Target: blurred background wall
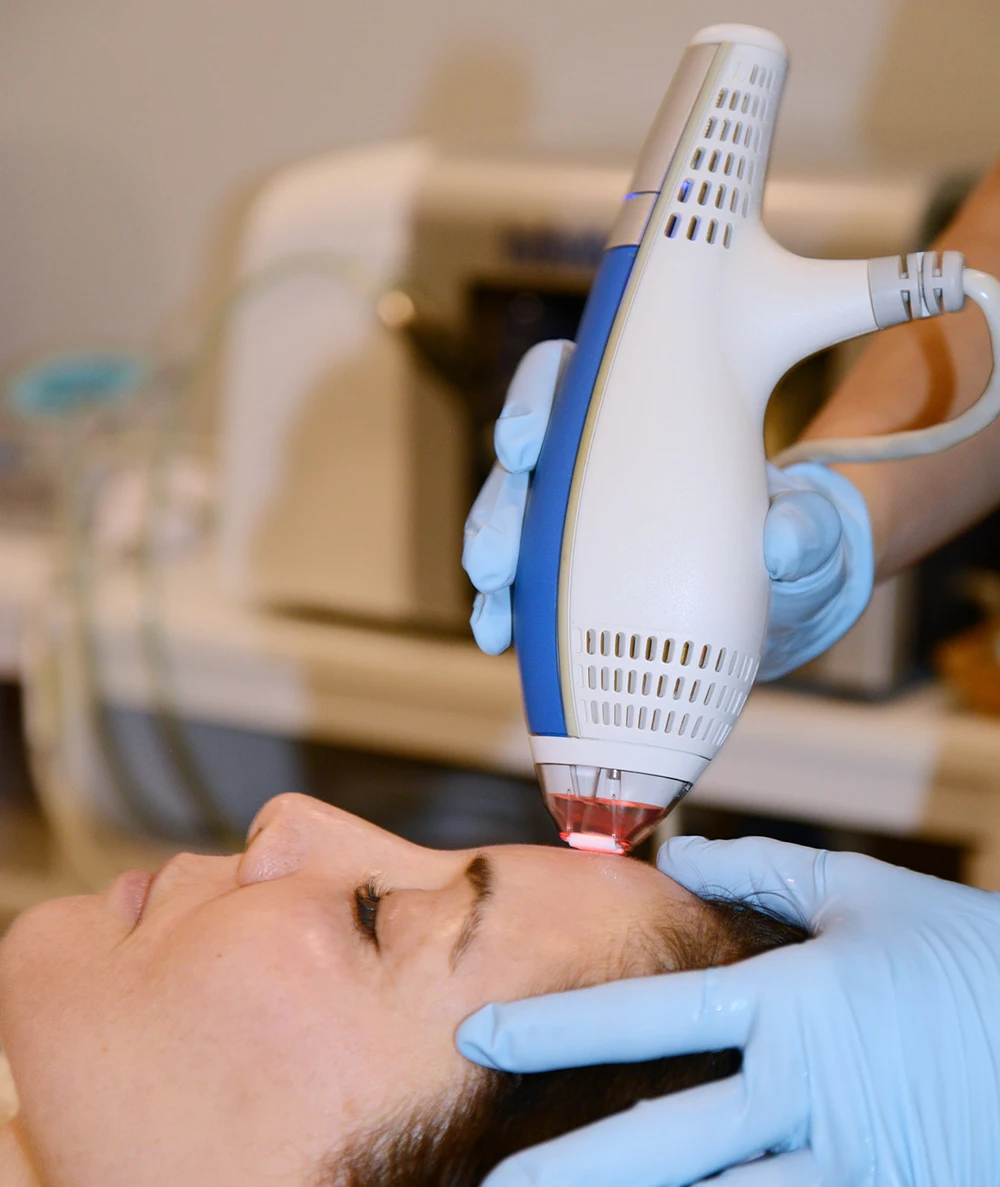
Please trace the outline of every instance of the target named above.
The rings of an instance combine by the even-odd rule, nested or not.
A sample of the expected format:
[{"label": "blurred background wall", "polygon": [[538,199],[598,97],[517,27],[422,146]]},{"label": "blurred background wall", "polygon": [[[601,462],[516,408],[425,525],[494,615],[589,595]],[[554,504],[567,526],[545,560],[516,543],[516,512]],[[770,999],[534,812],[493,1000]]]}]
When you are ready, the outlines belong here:
[{"label": "blurred background wall", "polygon": [[3,0],[0,20],[0,369],[43,349],[98,341],[125,345],[141,342],[182,315],[197,316],[219,295],[238,214],[264,176],[293,159],[361,142],[426,131],[467,150],[527,152],[626,163],[638,147],[686,39],[705,22],[741,20],[772,27],[788,42],[794,61],[775,154],[777,163],[864,166],[870,161],[978,165],[1000,150],[1000,73],[993,68],[1000,39],[1000,5],[994,0],[843,0],[834,5],[786,0],[616,0],[423,0],[45,0]]}]

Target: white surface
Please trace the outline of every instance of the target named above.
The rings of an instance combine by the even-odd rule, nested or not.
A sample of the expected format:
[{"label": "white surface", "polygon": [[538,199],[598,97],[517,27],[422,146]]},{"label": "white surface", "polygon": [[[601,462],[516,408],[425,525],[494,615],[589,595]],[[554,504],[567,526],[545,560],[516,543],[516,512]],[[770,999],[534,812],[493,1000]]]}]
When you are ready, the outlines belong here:
[{"label": "white surface", "polygon": [[691,40],[691,45],[731,42],[763,49],[787,59],[787,50],[780,38],[768,30],[754,26],[739,24],[717,24],[701,29]]},{"label": "white surface", "polygon": [[[221,596],[206,559],[177,566],[166,584],[170,667],[181,708],[192,716],[251,729],[305,734],[343,744],[531,776],[532,766],[513,657],[486,658],[469,641],[439,642],[257,614],[231,605]],[[945,735],[975,758],[967,775],[981,794],[996,785],[1000,768],[1000,726],[989,719],[954,711],[942,690],[927,687],[884,704],[864,705],[757,687],[725,748],[692,794],[698,802],[829,823],[905,832],[918,828]],[[101,671],[114,698],[138,706],[147,702],[149,684],[135,633],[136,588],[128,577],[111,582],[101,598]],[[14,622],[37,595],[44,565],[44,547],[0,533],[0,622]],[[16,646],[0,655],[7,673],[16,659]]]},{"label": "white surface", "polygon": [[[421,565],[421,512],[439,525],[442,533],[459,540],[465,507],[462,412],[455,399],[416,377],[407,341],[383,328],[375,314],[375,297],[399,277],[411,247],[411,223],[417,190],[434,158],[429,145],[415,140],[375,146],[303,163],[285,171],[263,191],[248,216],[241,243],[240,273],[247,278],[290,263],[298,269],[243,299],[232,317],[222,374],[219,556],[228,590],[246,601],[400,620],[461,621],[464,582],[457,563]],[[436,489],[437,505],[423,506],[418,492]],[[424,571],[448,575],[431,588]]]}]

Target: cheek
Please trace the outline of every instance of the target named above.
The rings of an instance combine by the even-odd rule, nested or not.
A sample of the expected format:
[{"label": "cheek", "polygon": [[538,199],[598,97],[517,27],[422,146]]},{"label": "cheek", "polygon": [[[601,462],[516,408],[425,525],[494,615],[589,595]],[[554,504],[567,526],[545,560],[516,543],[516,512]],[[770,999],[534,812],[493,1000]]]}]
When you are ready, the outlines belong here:
[{"label": "cheek", "polygon": [[96,1005],[105,997],[103,983],[108,957],[117,939],[92,898],[73,898],[51,901],[24,913],[10,928],[0,946],[0,1037],[10,1055],[46,1039],[55,1042],[82,1019],[92,1017]]},{"label": "cheek", "polygon": [[0,1035],[18,1090],[24,1122],[35,1135],[59,1129],[71,1146],[95,1124],[102,1124],[100,1092],[95,1092],[93,1069],[103,1062],[118,1067],[116,1044],[120,1021],[120,1004],[128,989],[121,978],[111,978],[111,952],[122,935],[111,926],[94,898],[57,900],[27,912],[14,924],[0,945]]}]

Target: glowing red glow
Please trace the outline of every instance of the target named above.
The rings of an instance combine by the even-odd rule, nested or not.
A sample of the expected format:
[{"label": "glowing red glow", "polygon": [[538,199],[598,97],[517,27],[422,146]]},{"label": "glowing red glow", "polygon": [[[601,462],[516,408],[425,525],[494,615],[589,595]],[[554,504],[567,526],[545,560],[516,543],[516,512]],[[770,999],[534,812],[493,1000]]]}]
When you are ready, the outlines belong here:
[{"label": "glowing red glow", "polygon": [[666,816],[668,808],[626,801],[548,793],[545,797],[548,808],[560,830],[560,837],[573,847],[593,851],[626,853],[651,833],[658,823]]}]

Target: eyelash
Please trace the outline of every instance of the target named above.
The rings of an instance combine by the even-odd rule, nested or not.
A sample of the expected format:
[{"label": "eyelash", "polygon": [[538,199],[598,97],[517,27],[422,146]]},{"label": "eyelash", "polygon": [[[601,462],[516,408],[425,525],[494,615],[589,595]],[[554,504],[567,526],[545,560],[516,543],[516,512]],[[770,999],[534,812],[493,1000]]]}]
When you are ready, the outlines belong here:
[{"label": "eyelash", "polygon": [[385,893],[383,888],[375,877],[369,877],[366,882],[356,888],[354,893],[355,905],[355,920],[357,928],[364,938],[378,948],[377,922],[378,906]]}]

